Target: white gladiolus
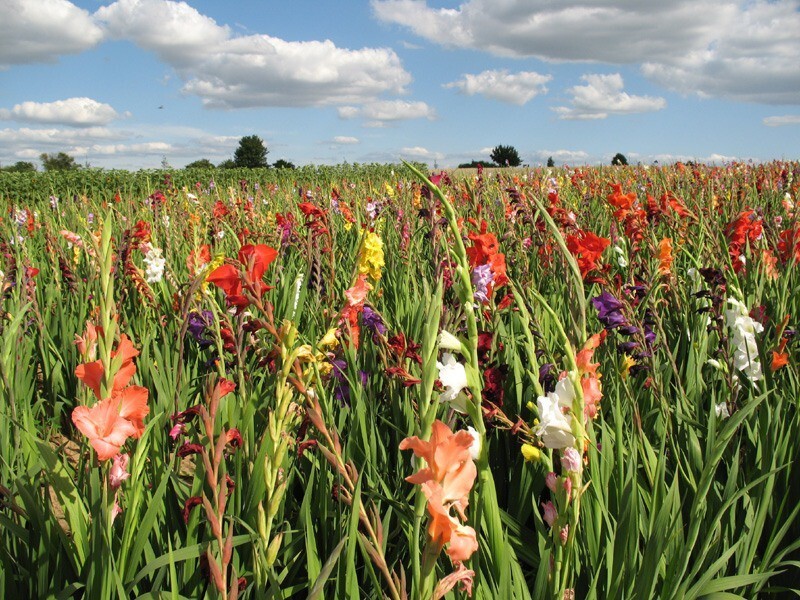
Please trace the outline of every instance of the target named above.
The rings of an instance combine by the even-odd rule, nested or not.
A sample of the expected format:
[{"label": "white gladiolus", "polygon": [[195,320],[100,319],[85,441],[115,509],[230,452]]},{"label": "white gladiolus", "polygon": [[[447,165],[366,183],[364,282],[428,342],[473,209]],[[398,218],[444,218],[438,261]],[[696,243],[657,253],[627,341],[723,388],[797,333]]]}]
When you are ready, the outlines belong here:
[{"label": "white gladiolus", "polygon": [[157,283],[162,280],[166,261],[162,256],[162,249],[151,247],[145,255],[144,260],[146,267],[145,275],[147,283]]},{"label": "white gladiolus", "polygon": [[464,388],[468,387],[467,375],[464,365],[458,362],[455,358],[453,354],[445,352],[443,355],[443,362],[437,362],[437,366],[439,370],[439,379],[446,389],[440,396],[440,402],[445,403],[450,403],[451,407],[455,410],[462,413],[466,413],[466,397],[461,393]]},{"label": "white gladiolus", "polygon": [[715,410],[717,418],[720,418],[724,419],[730,417],[730,413],[727,406],[727,402],[722,402],[715,405]]},{"label": "white gladiolus", "polygon": [[575,395],[571,382],[567,376],[558,382],[554,392],[550,392],[545,396],[539,396],[537,402],[539,423],[536,429],[535,433],[542,441],[547,448],[558,449],[575,446],[575,438],[572,432],[572,416],[570,412]]},{"label": "white gladiolus", "polygon": [[755,334],[763,332],[763,326],[748,315],[749,311],[743,303],[733,298],[728,298],[727,303],[731,308],[725,311],[727,327],[732,331],[731,344],[734,360],[734,368],[738,371],[742,371],[751,382],[756,382],[763,376]]}]

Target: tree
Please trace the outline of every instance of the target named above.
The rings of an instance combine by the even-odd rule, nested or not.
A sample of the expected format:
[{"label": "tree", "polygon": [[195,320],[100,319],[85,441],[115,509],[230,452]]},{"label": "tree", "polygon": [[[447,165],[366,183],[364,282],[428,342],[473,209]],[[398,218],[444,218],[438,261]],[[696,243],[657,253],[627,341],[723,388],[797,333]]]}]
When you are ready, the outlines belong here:
[{"label": "tree", "polygon": [[546,166],[549,167],[554,167],[555,165],[555,163],[552,157],[552,156],[548,158]]},{"label": "tree", "polygon": [[46,171],[74,170],[80,168],[80,165],[76,162],[74,158],[63,152],[60,152],[56,155],[52,155],[47,153],[43,153],[39,156],[45,170]]},{"label": "tree", "polygon": [[621,153],[617,153],[612,159],[611,164],[613,166],[627,166],[628,164],[627,158]]},{"label": "tree", "polygon": [[233,169],[237,166],[234,160],[230,159],[227,159],[218,164],[217,168],[222,169]]},{"label": "tree", "polygon": [[234,160],[236,167],[252,168],[267,167],[267,159],[268,151],[261,138],[255,135],[250,135],[240,139],[239,145],[234,154]]},{"label": "tree", "polygon": [[522,161],[517,150],[512,146],[497,145],[492,151],[490,157],[495,164],[502,166],[516,167],[520,165]]},{"label": "tree", "polygon": [[19,161],[14,164],[2,168],[3,171],[10,172],[34,172],[37,170],[35,165],[33,163],[25,161]]},{"label": "tree", "polygon": [[215,167],[213,163],[210,160],[203,158],[188,164],[183,168],[188,169],[214,169]]},{"label": "tree", "polygon": [[272,166],[276,169],[295,169],[296,167],[292,162],[282,159],[278,159]]},{"label": "tree", "polygon": [[463,169],[472,169],[480,167],[487,168],[497,166],[493,163],[488,161],[480,160],[474,160],[468,163],[463,163],[458,165],[458,168]]}]

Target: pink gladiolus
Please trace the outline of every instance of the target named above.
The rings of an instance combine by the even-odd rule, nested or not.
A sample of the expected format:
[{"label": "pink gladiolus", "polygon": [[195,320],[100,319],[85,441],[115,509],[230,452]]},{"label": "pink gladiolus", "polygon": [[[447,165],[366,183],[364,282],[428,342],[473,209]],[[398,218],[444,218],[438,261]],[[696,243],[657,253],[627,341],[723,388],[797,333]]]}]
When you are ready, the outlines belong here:
[{"label": "pink gladiolus", "polygon": [[113,457],[113,463],[109,473],[109,484],[112,489],[118,489],[124,481],[131,477],[128,471],[129,455],[127,454],[119,454]]}]

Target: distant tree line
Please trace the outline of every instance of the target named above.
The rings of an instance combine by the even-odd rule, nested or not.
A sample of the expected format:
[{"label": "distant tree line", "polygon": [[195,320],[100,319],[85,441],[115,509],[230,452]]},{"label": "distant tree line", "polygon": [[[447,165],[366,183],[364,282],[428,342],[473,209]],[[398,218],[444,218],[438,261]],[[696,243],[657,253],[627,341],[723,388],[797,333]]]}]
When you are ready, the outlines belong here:
[{"label": "distant tree line", "polygon": [[[185,169],[203,169],[264,168],[269,167],[267,160],[269,152],[262,139],[256,135],[242,137],[232,159],[227,159],[215,166],[209,159],[203,158],[192,162],[186,165]],[[71,156],[63,151],[56,154],[43,153],[39,156],[44,171],[63,171],[80,169],[81,165]],[[7,172],[37,172],[37,167],[34,163],[27,161],[19,161],[11,165],[3,166],[0,170]],[[280,158],[272,164],[272,168],[281,169],[296,169],[295,165],[291,162]],[[164,156],[161,167],[170,168]]]},{"label": "distant tree line", "polygon": [[[202,158],[185,165],[185,169],[205,169],[266,168],[270,166],[267,161],[269,151],[261,138],[256,135],[249,135],[241,138],[232,158],[215,165],[207,158]],[[510,145],[498,145],[493,148],[490,154],[491,162],[484,160],[474,160],[470,162],[459,164],[458,168],[518,167],[523,163],[516,148]],[[71,156],[64,152],[55,154],[41,153],[40,158],[44,171],[60,171],[81,169],[81,165]],[[30,172],[38,170],[34,163],[26,161],[19,161],[11,165],[2,167],[1,171],[12,172]],[[289,161],[280,158],[271,165],[274,169],[296,169],[295,165]],[[628,166],[627,158],[622,153],[618,153],[611,159],[611,166]],[[547,160],[547,167],[554,167],[555,163],[551,155]],[[165,157],[161,164],[165,168],[169,168]]]}]

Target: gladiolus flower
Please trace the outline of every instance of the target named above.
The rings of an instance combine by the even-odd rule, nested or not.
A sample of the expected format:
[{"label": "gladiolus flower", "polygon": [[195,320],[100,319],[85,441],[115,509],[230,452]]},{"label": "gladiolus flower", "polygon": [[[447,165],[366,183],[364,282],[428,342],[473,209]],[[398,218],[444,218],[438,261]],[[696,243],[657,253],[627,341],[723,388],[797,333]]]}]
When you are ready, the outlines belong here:
[{"label": "gladiolus flower", "polygon": [[219,267],[210,272],[206,279],[224,291],[229,305],[236,306],[240,310],[249,305],[249,300],[242,294],[247,286],[259,299],[270,287],[261,280],[267,268],[277,258],[277,250],[263,244],[256,245],[248,244],[241,247],[238,254],[238,259],[245,271],[241,272],[232,265],[226,264]]},{"label": "gladiolus flower", "polygon": [[572,384],[568,377],[564,377],[557,383],[555,391],[538,397],[537,402],[539,417],[539,424],[535,432],[547,448],[557,449],[574,446],[575,438],[572,432],[572,416],[570,412],[575,394]]},{"label": "gladiolus flower", "polygon": [[448,554],[454,562],[467,560],[478,547],[475,530],[470,527],[462,525],[456,517],[451,514],[451,509],[455,509],[457,516],[464,520],[470,491],[477,476],[477,469],[473,461],[471,451],[474,444],[473,436],[467,431],[452,432],[445,424],[438,420],[433,423],[430,441],[424,441],[415,436],[406,438],[399,445],[400,450],[411,449],[416,456],[425,460],[427,467],[406,478],[410,483],[419,484],[428,501],[428,510],[431,520],[428,530],[431,541],[441,547],[449,543]]},{"label": "gladiolus flower", "polygon": [[445,352],[443,355],[443,362],[437,362],[437,366],[439,370],[439,379],[446,390],[440,394],[440,402],[445,403],[450,403],[453,408],[459,412],[466,413],[466,400],[463,398],[459,399],[462,390],[468,387],[467,375],[464,365],[458,362],[452,354]]},{"label": "gladiolus flower", "polygon": [[543,519],[547,524],[548,526],[552,528],[558,516],[557,510],[551,501],[547,501],[541,505],[543,510]]},{"label": "gladiolus flower", "polygon": [[660,242],[658,255],[659,261],[659,265],[658,269],[661,274],[669,274],[671,270],[671,266],[673,261],[672,246],[672,240],[669,238],[663,238]]},{"label": "gladiolus flower", "polygon": [[579,472],[581,469],[581,457],[578,451],[573,447],[568,447],[563,452],[561,456],[561,465],[564,470],[568,472]]},{"label": "gladiolus flower", "polygon": [[523,444],[521,448],[521,452],[524,459],[528,462],[536,462],[541,458],[541,453],[539,449],[529,444]]},{"label": "gladiolus flower", "polygon": [[604,250],[610,245],[611,241],[608,239],[600,237],[589,231],[580,230],[575,234],[571,234],[566,237],[566,244],[569,251],[575,258],[579,268],[582,277],[586,278],[589,273],[599,268],[598,262],[600,259]]},{"label": "gladiolus flower", "polygon": [[126,480],[130,477],[130,473],[128,472],[129,456],[126,452],[126,454],[119,454],[113,457],[113,463],[109,473],[109,484],[112,489],[118,489],[122,484]]},{"label": "gladiolus flower", "polygon": [[[140,354],[126,335],[122,334],[116,351],[111,352],[112,359],[119,355],[122,355],[122,363],[113,380],[113,391],[119,391],[126,387],[137,370],[132,359]],[[75,372],[76,376],[93,391],[98,400],[102,399],[100,387],[104,372],[102,361],[98,360],[93,362],[77,365]]]},{"label": "gladiolus flower", "polygon": [[137,427],[132,421],[122,416],[121,412],[146,415],[149,411],[146,403],[147,399],[146,389],[144,394],[139,394],[121,406],[116,397],[112,397],[97,403],[91,408],[84,406],[77,406],[72,413],[72,420],[76,427],[85,435],[96,452],[100,461],[105,461],[117,455],[128,437],[141,437]]},{"label": "gladiolus flower", "polygon": [[359,273],[368,275],[372,280],[376,281],[381,278],[381,271],[385,264],[384,260],[383,245],[381,238],[375,232],[367,232],[364,237],[358,262],[358,267]]}]

